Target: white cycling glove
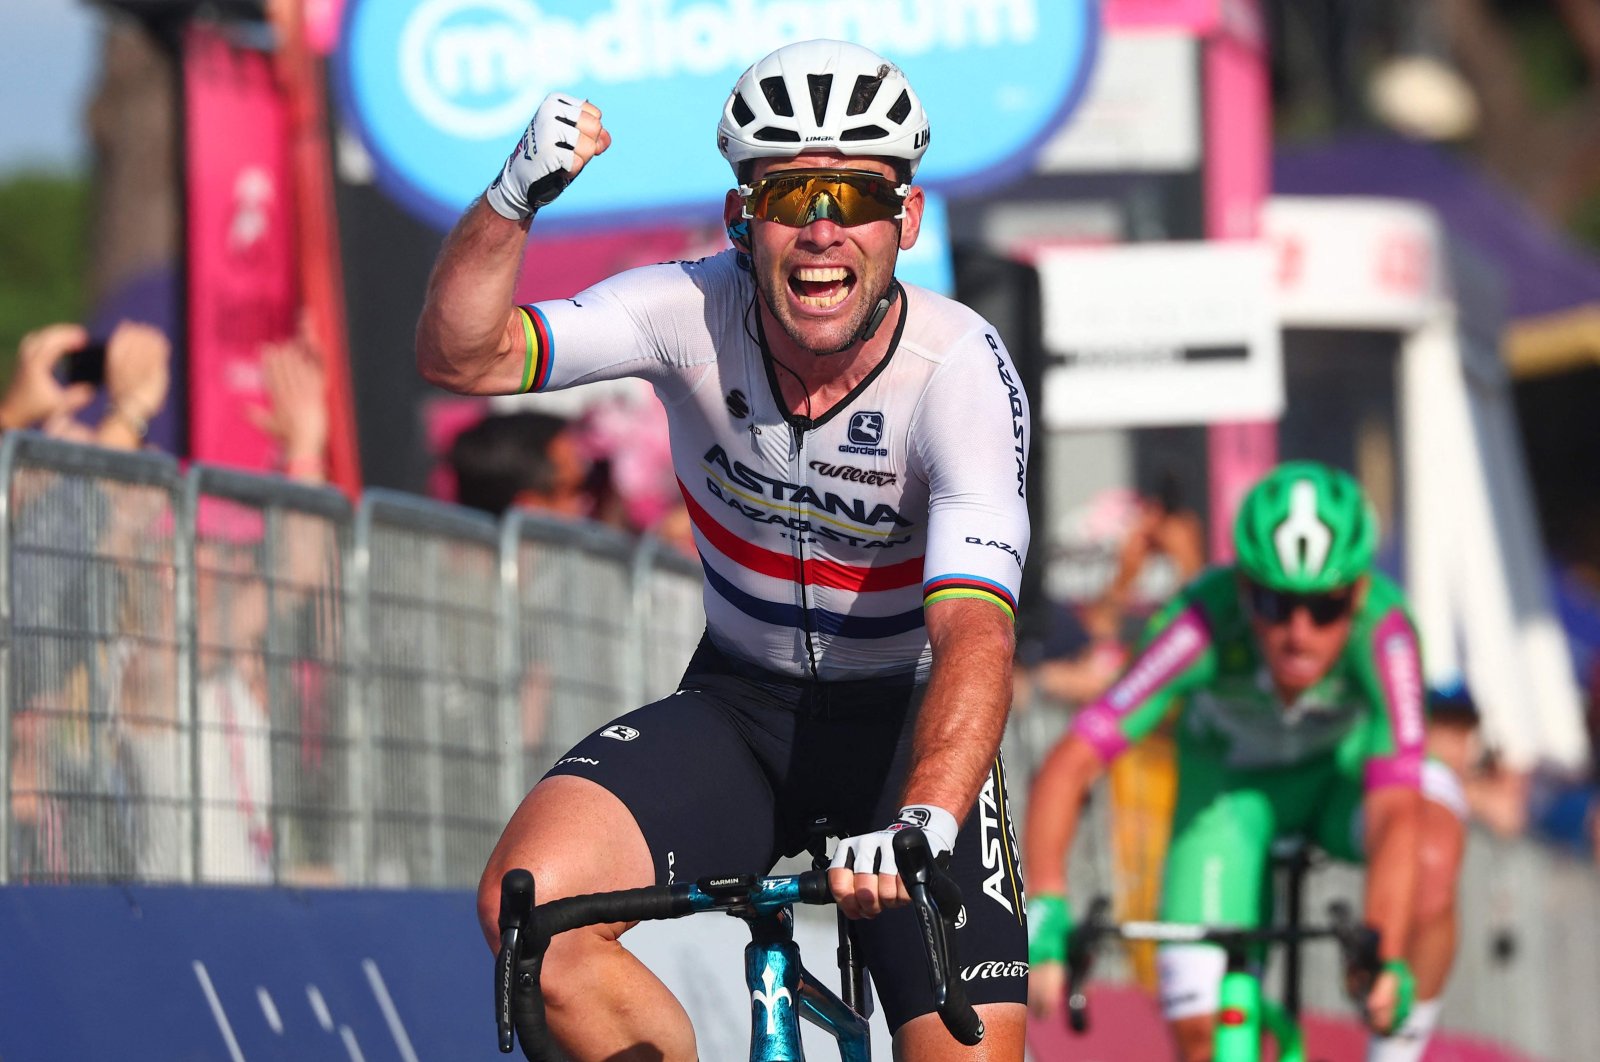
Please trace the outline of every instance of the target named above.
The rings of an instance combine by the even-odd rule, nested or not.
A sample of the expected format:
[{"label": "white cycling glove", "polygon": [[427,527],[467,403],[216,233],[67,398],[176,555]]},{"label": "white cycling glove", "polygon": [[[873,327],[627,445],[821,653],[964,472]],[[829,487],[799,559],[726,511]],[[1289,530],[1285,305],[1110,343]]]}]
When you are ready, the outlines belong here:
[{"label": "white cycling glove", "polygon": [[892,844],[895,833],[910,827],[920,827],[928,841],[931,853],[935,858],[952,850],[959,828],[957,821],[947,810],[931,805],[908,805],[901,808],[897,820],[882,830],[846,839],[838,845],[830,867],[851,869],[858,873],[898,874]]},{"label": "white cycling glove", "polygon": [[572,177],[570,170],[578,137],[577,125],[584,101],[559,93],[551,93],[545,97],[515,149],[485,193],[484,199],[500,215],[514,221],[525,220],[560,194]]}]

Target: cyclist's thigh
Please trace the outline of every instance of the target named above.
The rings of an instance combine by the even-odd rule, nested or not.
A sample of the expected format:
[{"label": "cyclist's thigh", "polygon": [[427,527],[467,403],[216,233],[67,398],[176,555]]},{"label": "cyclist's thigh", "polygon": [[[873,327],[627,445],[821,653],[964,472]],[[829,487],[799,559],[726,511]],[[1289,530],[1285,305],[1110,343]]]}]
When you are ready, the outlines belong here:
[{"label": "cyclist's thigh", "polygon": [[[1275,821],[1270,798],[1261,790],[1237,785],[1237,781],[1216,762],[1187,758],[1180,763],[1180,779],[1172,839],[1168,850],[1161,911],[1163,919],[1178,922],[1254,926],[1260,919],[1263,882]],[[1220,948],[1207,945],[1166,945],[1157,950],[1162,1010],[1169,1021],[1215,1012],[1226,961]]]},{"label": "cyclist's thigh", "polygon": [[774,817],[771,787],[741,733],[737,716],[719,696],[692,687],[629,713],[583,739],[552,767],[545,779],[586,778],[613,794],[630,812],[649,849],[656,884],[690,881],[709,874],[764,873],[774,861]]},{"label": "cyclist's thigh", "polygon": [[[1016,828],[1009,811],[1005,768],[997,756],[973,810],[961,828],[952,854],[950,872],[961,887],[964,904],[953,935],[954,960],[971,1004],[1026,1003],[1027,944],[1021,871],[1016,844]],[[927,979],[926,960],[915,915],[909,907],[891,909],[879,917],[858,922],[875,988],[889,1029],[893,1032],[910,1019],[937,1009]]]},{"label": "cyclist's thigh", "polygon": [[1238,777],[1215,764],[1184,759],[1180,765],[1180,781],[1165,869],[1161,914],[1164,919],[1183,922],[1253,926],[1259,921],[1261,888],[1271,841],[1278,825],[1272,798],[1266,791],[1240,782]]}]

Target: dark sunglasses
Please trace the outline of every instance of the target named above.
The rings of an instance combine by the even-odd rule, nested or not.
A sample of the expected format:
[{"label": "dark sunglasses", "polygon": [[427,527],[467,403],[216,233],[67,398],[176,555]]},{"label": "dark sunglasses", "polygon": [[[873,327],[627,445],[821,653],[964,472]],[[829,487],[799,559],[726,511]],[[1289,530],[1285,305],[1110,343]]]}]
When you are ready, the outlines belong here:
[{"label": "dark sunglasses", "polygon": [[1314,625],[1321,627],[1330,625],[1346,617],[1352,610],[1354,599],[1354,587],[1349,587],[1336,591],[1306,594],[1279,591],[1251,582],[1247,582],[1247,597],[1252,612],[1266,623],[1276,625],[1287,622],[1297,608],[1305,607]]},{"label": "dark sunglasses", "polygon": [[892,179],[870,171],[819,169],[798,169],[774,172],[750,185],[740,185],[739,192],[743,200],[743,217],[799,227],[824,219],[845,227],[902,217],[909,185],[897,184]]}]

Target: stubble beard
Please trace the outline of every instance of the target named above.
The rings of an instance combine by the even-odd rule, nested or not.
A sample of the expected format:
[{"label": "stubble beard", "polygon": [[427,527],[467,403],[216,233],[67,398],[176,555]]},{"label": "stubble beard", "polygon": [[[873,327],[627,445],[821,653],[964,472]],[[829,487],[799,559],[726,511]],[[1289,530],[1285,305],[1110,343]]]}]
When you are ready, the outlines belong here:
[{"label": "stubble beard", "polygon": [[878,302],[889,294],[892,281],[892,272],[885,278],[877,291],[868,298],[861,297],[862,277],[858,272],[858,289],[851,294],[856,304],[846,317],[825,321],[803,320],[794,315],[787,299],[790,293],[786,278],[776,271],[762,272],[760,283],[763,296],[773,317],[793,343],[817,357],[823,357],[839,353],[856,343],[859,332]]}]

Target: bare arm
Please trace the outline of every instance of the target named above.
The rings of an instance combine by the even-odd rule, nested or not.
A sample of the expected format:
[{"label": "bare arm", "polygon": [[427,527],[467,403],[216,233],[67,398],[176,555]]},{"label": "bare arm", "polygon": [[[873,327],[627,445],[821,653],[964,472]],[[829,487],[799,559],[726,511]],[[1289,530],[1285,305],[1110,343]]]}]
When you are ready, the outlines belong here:
[{"label": "bare arm", "polygon": [[[1422,798],[1420,792],[1408,787],[1390,786],[1370,791],[1364,801],[1368,871],[1366,880],[1365,919],[1380,932],[1380,957],[1386,961],[1402,958],[1412,922],[1412,899],[1415,895]],[[1368,1019],[1373,1028],[1382,1031],[1390,1026],[1397,1000],[1397,985],[1394,973],[1385,971],[1367,997]]]},{"label": "bare arm", "polygon": [[1022,846],[1024,877],[1032,895],[1066,895],[1066,859],[1076,833],[1084,800],[1093,784],[1104,772],[1105,766],[1099,754],[1089,742],[1074,734],[1069,734],[1052,748],[1036,775],[1030,792]]},{"label": "bare arm", "polygon": [[[589,160],[608,148],[611,138],[596,107],[552,93],[545,101],[490,192],[471,206],[446,239],[430,276],[416,336],[418,370],[426,381],[463,394],[504,394],[522,391],[528,351],[520,311],[514,307],[514,290],[533,213],[576,177]],[[551,154],[555,147],[570,153],[570,164],[552,169]],[[536,126],[544,140],[533,137]],[[543,142],[543,153],[534,145]]]},{"label": "bare arm", "polygon": [[998,752],[1011,701],[1015,637],[1011,617],[990,602],[958,599],[932,603],[926,609],[926,621],[933,652],[931,675],[914,733],[913,760],[903,792],[902,804],[927,804],[946,809],[960,822],[973,805]]},{"label": "bare arm", "polygon": [[[956,598],[927,605],[925,618],[933,651],[932,673],[919,711],[913,739],[912,762],[902,794],[901,805],[930,805],[949,813],[958,825],[970,810],[997,755],[1010,703],[1014,633],[1010,616],[989,602]],[[908,903],[908,894],[898,874],[853,871],[836,860],[828,879],[840,908],[848,917],[874,917],[885,908]]]},{"label": "bare arm", "polygon": [[514,307],[514,291],[531,219],[519,223],[502,217],[480,199],[467,211],[447,237],[431,273],[416,334],[417,368],[424,379],[440,387],[463,394],[502,394],[520,391],[526,351],[518,311]]}]

